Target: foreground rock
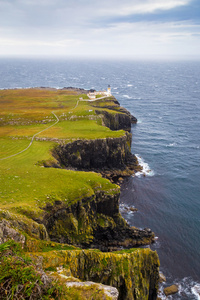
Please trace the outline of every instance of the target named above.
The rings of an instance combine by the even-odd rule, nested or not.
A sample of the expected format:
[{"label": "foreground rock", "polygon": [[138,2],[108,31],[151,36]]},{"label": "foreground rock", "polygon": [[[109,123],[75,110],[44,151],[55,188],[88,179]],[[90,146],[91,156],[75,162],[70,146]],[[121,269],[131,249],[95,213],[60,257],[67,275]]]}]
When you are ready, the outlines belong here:
[{"label": "foreground rock", "polygon": [[156,300],[157,296],[159,272],[159,261],[157,253],[150,250],[149,248],[132,250],[132,253],[126,253],[126,251],[121,251],[118,253],[104,253],[94,250],[85,250],[65,251],[55,252],[57,251],[43,253],[31,254],[31,256],[35,261],[40,260],[44,269],[49,268],[56,268],[63,265],[63,269],[65,269],[67,274],[77,278],[82,281],[91,281],[113,286],[117,288],[119,292],[119,300]]}]

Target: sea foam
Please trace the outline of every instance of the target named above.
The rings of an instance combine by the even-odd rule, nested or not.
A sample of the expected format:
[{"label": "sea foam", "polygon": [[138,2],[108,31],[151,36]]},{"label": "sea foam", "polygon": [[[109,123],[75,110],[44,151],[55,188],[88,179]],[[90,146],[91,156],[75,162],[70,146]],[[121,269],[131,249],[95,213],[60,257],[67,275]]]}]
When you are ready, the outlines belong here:
[{"label": "sea foam", "polygon": [[196,299],[200,300],[200,284],[198,284],[194,285],[191,289],[192,293],[196,296]]},{"label": "sea foam", "polygon": [[136,172],[135,176],[139,177],[144,176],[154,176],[155,174],[153,170],[151,170],[148,164],[149,163],[146,163],[142,157],[137,154],[134,155],[137,157],[139,165],[143,168],[141,169],[143,170]]}]

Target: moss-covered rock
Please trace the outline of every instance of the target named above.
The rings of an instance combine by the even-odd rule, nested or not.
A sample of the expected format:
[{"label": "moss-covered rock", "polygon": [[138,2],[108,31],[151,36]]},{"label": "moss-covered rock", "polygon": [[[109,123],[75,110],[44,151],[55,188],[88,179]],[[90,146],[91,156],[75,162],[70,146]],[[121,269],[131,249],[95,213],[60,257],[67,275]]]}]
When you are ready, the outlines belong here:
[{"label": "moss-covered rock", "polygon": [[62,251],[56,252],[56,251],[45,253],[35,254],[31,254],[31,257],[35,259],[35,261],[42,259],[43,268],[49,268],[62,266],[66,269],[69,270],[72,276],[84,281],[89,281],[98,282],[116,287],[119,292],[119,300],[146,300],[154,300],[157,296],[159,273],[159,261],[157,253],[152,251],[149,249],[138,249],[130,253],[122,252],[121,254],[111,253],[103,253],[99,251],[91,250]]}]

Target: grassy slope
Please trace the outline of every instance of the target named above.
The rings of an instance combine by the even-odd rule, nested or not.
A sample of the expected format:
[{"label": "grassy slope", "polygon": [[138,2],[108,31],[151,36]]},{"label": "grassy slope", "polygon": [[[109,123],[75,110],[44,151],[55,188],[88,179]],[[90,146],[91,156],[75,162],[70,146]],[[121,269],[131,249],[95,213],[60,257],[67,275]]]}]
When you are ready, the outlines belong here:
[{"label": "grassy slope", "polygon": [[[55,144],[48,138],[71,140],[81,138],[95,138],[116,137],[124,135],[124,131],[118,131],[114,132],[100,125],[101,121],[94,113],[94,108],[90,106],[90,102],[80,102],[76,108],[77,102],[80,96],[84,98],[88,96],[65,91],[57,91],[29,89],[26,90],[6,90],[0,91],[0,120],[1,124],[0,131],[0,209],[8,209],[15,212],[25,214],[31,217],[38,217],[42,212],[41,208],[48,202],[53,202],[56,200],[61,200],[70,204],[84,197],[92,196],[96,190],[102,189],[108,192],[118,192],[118,188],[97,174],[87,172],[76,172],[68,170],[41,167],[37,163],[42,160],[53,160],[50,150]],[[33,135],[55,123],[56,119],[52,112],[56,114],[60,120],[57,124],[37,136],[48,140],[42,141],[34,140],[32,146],[26,151],[10,158],[4,159],[21,151],[26,148],[29,144]]]}]

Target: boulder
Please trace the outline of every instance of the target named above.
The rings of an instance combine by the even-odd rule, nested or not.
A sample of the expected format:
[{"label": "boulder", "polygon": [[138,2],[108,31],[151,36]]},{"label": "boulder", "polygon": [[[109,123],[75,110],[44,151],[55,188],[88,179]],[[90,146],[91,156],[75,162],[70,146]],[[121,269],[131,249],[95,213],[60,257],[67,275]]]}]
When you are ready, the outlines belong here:
[{"label": "boulder", "polygon": [[134,212],[138,211],[138,209],[134,207],[130,207],[130,211]]},{"label": "boulder", "polygon": [[174,294],[178,292],[178,286],[177,285],[174,285],[164,288],[164,294],[167,296]]},{"label": "boulder", "polygon": [[12,228],[12,225],[8,221],[3,219],[3,220],[0,221],[0,244],[2,244],[10,240],[13,240],[17,242],[20,242],[22,245],[23,246],[25,242],[25,236],[21,234],[16,230]]}]

